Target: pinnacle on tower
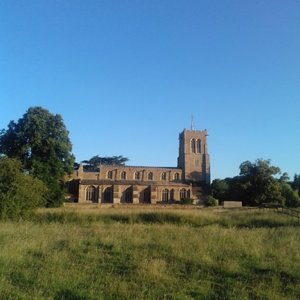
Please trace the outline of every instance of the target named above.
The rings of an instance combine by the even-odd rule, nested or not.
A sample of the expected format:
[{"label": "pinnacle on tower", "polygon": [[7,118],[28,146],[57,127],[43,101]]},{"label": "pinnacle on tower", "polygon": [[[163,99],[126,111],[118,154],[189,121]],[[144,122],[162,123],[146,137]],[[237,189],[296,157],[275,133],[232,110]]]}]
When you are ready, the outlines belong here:
[{"label": "pinnacle on tower", "polygon": [[191,131],[194,131],[195,130],[194,119],[193,114],[191,114]]}]

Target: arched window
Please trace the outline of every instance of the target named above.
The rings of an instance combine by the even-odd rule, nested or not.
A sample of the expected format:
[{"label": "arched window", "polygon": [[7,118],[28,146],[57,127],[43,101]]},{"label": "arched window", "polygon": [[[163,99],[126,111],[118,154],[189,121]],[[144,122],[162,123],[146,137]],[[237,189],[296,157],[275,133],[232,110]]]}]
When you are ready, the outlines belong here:
[{"label": "arched window", "polygon": [[197,141],[197,152],[200,153],[201,153],[201,141],[199,138]]},{"label": "arched window", "polygon": [[185,190],[184,188],[180,190],[180,197],[181,201],[182,199],[186,199],[187,197],[187,193],[186,188]]},{"label": "arched window", "polygon": [[134,173],[134,179],[136,180],[140,180],[140,171],[139,173],[138,171]]},{"label": "arched window", "polygon": [[196,153],[196,141],[197,140],[193,139],[191,141],[191,151],[192,153]]},{"label": "arched window", "polygon": [[167,202],[169,199],[169,190],[168,189],[164,189],[162,192],[162,201],[163,201]]},{"label": "arched window", "polygon": [[151,192],[149,187],[147,188],[146,188],[140,192],[139,202],[142,203],[151,203]]},{"label": "arched window", "polygon": [[148,175],[148,180],[153,180],[154,176],[153,178],[153,173],[151,171]]},{"label": "arched window", "polygon": [[87,201],[91,201],[96,202],[97,191],[95,187],[93,186],[89,186],[88,188],[87,186],[86,193],[86,199]]},{"label": "arched window", "polygon": [[132,187],[127,188],[124,192],[124,198],[126,199],[124,199],[126,203],[131,203],[133,199],[133,192]]},{"label": "arched window", "polygon": [[174,199],[174,189],[171,189],[170,192],[170,200],[173,201]]},{"label": "arched window", "polygon": [[107,177],[108,179],[112,179],[113,177],[113,172],[112,171],[108,171],[107,173]]},{"label": "arched window", "polygon": [[161,175],[161,179],[164,180],[168,179],[167,178],[167,173],[165,172],[164,171]]},{"label": "arched window", "polygon": [[174,180],[179,181],[180,179],[180,174],[179,173],[175,173],[174,176]]},{"label": "arched window", "polygon": [[191,191],[189,190],[187,190],[187,198],[191,199],[189,198],[191,198]]},{"label": "arched window", "polygon": [[148,180],[153,180],[153,173],[151,172],[149,173],[148,174]]},{"label": "arched window", "polygon": [[124,171],[122,171],[120,176],[122,180],[126,180],[127,176],[126,172]]},{"label": "arched window", "polygon": [[104,195],[103,200],[103,202],[106,203],[112,203],[113,201],[113,191],[112,187],[108,187],[104,190],[103,197]]}]

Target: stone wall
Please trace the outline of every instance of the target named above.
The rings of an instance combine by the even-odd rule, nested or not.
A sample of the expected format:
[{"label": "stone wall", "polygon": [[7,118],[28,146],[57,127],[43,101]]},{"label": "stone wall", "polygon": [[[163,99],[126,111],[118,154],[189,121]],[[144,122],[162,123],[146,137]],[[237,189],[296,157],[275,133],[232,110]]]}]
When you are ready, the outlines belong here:
[{"label": "stone wall", "polygon": [[231,208],[238,207],[242,207],[242,202],[240,201],[223,201],[222,203],[221,201],[221,206],[223,206],[225,208]]}]

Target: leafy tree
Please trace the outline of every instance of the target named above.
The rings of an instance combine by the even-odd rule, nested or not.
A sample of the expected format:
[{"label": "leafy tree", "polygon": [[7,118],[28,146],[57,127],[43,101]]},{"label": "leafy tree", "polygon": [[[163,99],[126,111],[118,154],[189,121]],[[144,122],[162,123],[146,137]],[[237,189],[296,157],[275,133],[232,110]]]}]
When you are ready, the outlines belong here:
[{"label": "leafy tree", "polygon": [[281,188],[279,183],[273,176],[281,172],[278,167],[272,166],[270,160],[257,159],[254,164],[248,161],[243,162],[240,166],[240,175],[247,184],[247,188],[245,190],[245,196],[247,200],[248,204],[252,205],[259,204],[266,202],[274,202],[283,203],[284,200],[281,194]]},{"label": "leafy tree", "polygon": [[229,195],[229,185],[228,180],[214,179],[211,185],[211,189],[212,195],[213,197],[218,199],[221,201],[228,199]]},{"label": "leafy tree", "polygon": [[291,183],[294,190],[297,190],[300,197],[300,175],[295,174],[294,177],[294,179],[292,183]]},{"label": "leafy tree", "polygon": [[265,178],[269,178],[269,177],[277,174],[280,173],[280,168],[271,165],[271,161],[269,160],[257,159],[254,164],[249,161],[246,161],[241,164],[239,168],[240,168],[240,175],[245,176],[249,176],[253,178],[253,179],[257,181],[262,180]]},{"label": "leafy tree", "polygon": [[105,157],[101,157],[98,155],[94,156],[91,159],[82,161],[82,162],[84,165],[84,169],[87,171],[99,171],[99,167],[101,164],[108,165],[125,165],[125,164],[129,159],[120,155],[119,156]]},{"label": "leafy tree", "polygon": [[287,183],[286,182],[282,182],[281,185],[281,193],[285,200],[285,205],[289,207],[299,207],[300,205],[300,198],[298,194],[297,190],[293,190],[291,186]]},{"label": "leafy tree", "polygon": [[235,177],[227,179],[229,186],[229,198],[230,200],[239,201],[243,201],[244,204],[251,205],[250,195],[248,191],[251,186],[251,183],[247,177],[243,176],[235,176]]},{"label": "leafy tree", "polygon": [[17,160],[5,157],[1,157],[0,160],[0,219],[14,219],[27,216],[33,209],[44,204],[44,196],[47,189],[43,182],[21,171],[21,162]]},{"label": "leafy tree", "polygon": [[290,180],[290,178],[287,172],[285,172],[280,176],[279,181],[282,182],[289,182]]},{"label": "leafy tree", "polygon": [[64,124],[61,116],[57,114],[53,115],[47,110],[41,107],[31,107],[17,122],[11,121],[8,126],[8,130],[2,130],[0,134],[0,153],[7,155],[9,157],[19,159],[22,163],[23,168],[31,174],[44,182],[48,188],[48,192],[46,198],[46,206],[59,206],[62,202],[64,198],[63,183],[64,174],[69,173],[73,170],[74,158],[71,152],[72,146],[68,136],[68,132]]}]

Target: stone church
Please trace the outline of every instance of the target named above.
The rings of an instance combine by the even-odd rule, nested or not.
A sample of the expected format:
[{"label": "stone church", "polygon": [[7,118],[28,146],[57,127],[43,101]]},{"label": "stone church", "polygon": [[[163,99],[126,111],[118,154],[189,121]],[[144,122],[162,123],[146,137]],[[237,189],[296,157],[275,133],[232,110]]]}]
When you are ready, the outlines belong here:
[{"label": "stone church", "polygon": [[85,172],[81,164],[78,170],[75,170],[68,183],[69,190],[75,202],[82,203],[131,203],[135,204],[144,203],[174,203],[183,199],[188,198],[194,199],[194,203],[201,201],[201,197],[205,191],[210,182],[210,162],[207,147],[207,130],[185,130],[179,134],[179,153],[177,167],[156,167],[134,166],[106,165],[100,165],[100,172]]}]

